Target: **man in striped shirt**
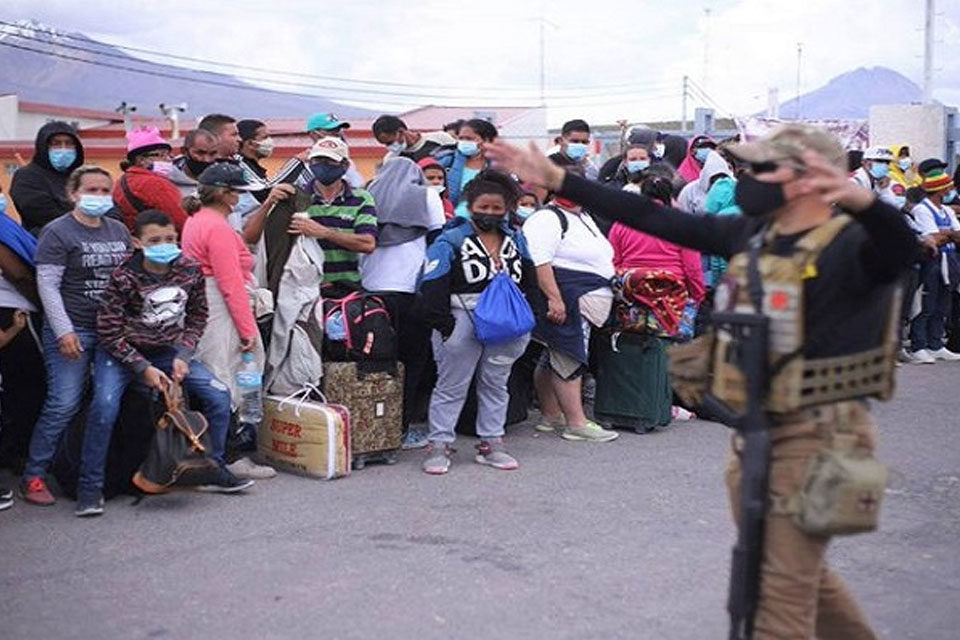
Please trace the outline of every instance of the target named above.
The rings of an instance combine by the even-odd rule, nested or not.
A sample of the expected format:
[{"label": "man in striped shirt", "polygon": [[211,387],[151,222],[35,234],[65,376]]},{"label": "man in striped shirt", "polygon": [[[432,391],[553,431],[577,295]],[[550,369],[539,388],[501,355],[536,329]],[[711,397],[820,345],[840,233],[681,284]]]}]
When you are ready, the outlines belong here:
[{"label": "man in striped shirt", "polygon": [[350,163],[348,148],[344,141],[335,137],[326,137],[316,142],[308,154],[308,165],[313,178],[311,189],[312,203],[306,210],[306,216],[294,215],[289,231],[317,239],[324,252],[324,287],[336,285],[338,289],[360,289],[360,276],[358,268],[359,254],[369,254],[375,249],[378,229],[373,196],[365,190],[351,187],[343,177]]}]

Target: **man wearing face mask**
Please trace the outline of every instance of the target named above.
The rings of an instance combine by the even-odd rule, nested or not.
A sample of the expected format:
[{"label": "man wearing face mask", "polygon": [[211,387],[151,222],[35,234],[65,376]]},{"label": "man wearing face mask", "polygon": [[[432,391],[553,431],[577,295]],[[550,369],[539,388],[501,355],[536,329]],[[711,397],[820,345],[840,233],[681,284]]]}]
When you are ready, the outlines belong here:
[{"label": "man wearing face mask", "polygon": [[589,151],[591,136],[590,128],[587,122],[581,119],[576,119],[565,122],[561,129],[560,150],[548,157],[560,167],[571,166],[580,166],[586,178],[590,180],[598,180],[599,171],[590,158]]},{"label": "man wearing face mask", "polygon": [[445,168],[449,168],[452,162],[457,140],[447,132],[443,131],[421,132],[409,130],[404,121],[393,115],[384,115],[377,118],[372,125],[372,129],[374,136],[379,143],[387,147],[388,153],[383,160],[396,156],[406,157],[416,162],[428,157],[433,157]]},{"label": "man wearing face mask", "polygon": [[180,156],[174,158],[170,178],[180,191],[182,197],[194,195],[197,190],[199,175],[216,160],[218,152],[218,139],[216,135],[204,129],[195,129],[185,136]]},{"label": "man wearing face mask", "polygon": [[894,161],[894,157],[890,150],[884,147],[876,146],[868,149],[864,153],[861,167],[855,171],[850,180],[862,187],[875,193],[881,200],[898,208],[903,205],[905,199],[897,196],[891,188],[890,169],[891,165]]},{"label": "man wearing face mask", "polygon": [[[697,217],[656,205],[642,196],[605,188],[562,171],[538,154],[495,143],[487,153],[505,169],[550,188],[598,213],[665,240],[730,260],[730,268],[717,295],[717,310],[765,314],[770,324],[771,375],[764,381],[771,391],[761,399],[768,424],[771,450],[769,472],[770,507],[764,519],[765,533],[753,640],[825,638],[871,640],[877,637],[844,583],[825,563],[830,533],[811,533],[796,520],[804,477],[812,460],[821,453],[836,452],[847,442],[866,457],[875,447],[876,431],[865,400],[870,396],[889,397],[895,365],[898,307],[897,282],[916,257],[916,241],[902,214],[847,178],[845,151],[837,139],[826,131],[806,125],[792,124],[780,127],[758,141],[733,147],[730,152],[749,166],[736,184],[736,200],[745,215]],[[729,360],[715,357],[713,393],[722,401],[742,407],[744,381],[731,376]],[[733,511],[739,520],[742,439],[736,436],[726,477]],[[860,506],[865,513],[874,513],[882,493],[869,492]],[[834,374],[837,369],[859,373],[853,381]],[[723,354],[722,334],[718,334],[717,353]]]},{"label": "man wearing face mask", "polygon": [[128,132],[127,168],[114,186],[113,198],[124,223],[132,230],[137,214],[141,211],[152,209],[161,211],[168,215],[180,231],[188,216],[182,205],[181,192],[169,177],[173,170],[171,145],[161,137],[159,130],[154,127],[146,127]]},{"label": "man wearing face mask", "polygon": [[37,133],[33,158],[29,164],[17,170],[13,176],[10,189],[10,196],[25,228],[36,236],[46,224],[72,209],[73,205],[66,194],[66,184],[69,173],[84,163],[84,152],[82,144],[74,128],[66,122],[55,121],[45,124]]},{"label": "man wearing face mask", "polygon": [[288,232],[317,239],[324,252],[324,287],[329,289],[329,295],[360,288],[359,258],[360,254],[369,254],[375,249],[378,232],[377,219],[373,196],[365,190],[352,188],[343,178],[349,165],[349,153],[347,145],[338,138],[329,137],[319,140],[311,149],[308,159],[310,170],[314,178],[311,187],[311,204],[306,210],[307,217],[291,217]]},{"label": "man wearing face mask", "polygon": [[[306,126],[307,134],[314,143],[325,137],[336,137],[342,140],[346,141],[344,132],[351,127],[350,123],[339,119],[335,114],[324,112],[312,114],[308,119]],[[302,170],[298,175],[294,184],[301,188],[308,188],[311,177],[306,164],[309,148],[297,156],[294,160],[298,162]],[[352,160],[344,178],[350,186],[356,188],[362,188],[366,182],[365,178],[360,174]],[[284,173],[286,166],[280,173]]]}]

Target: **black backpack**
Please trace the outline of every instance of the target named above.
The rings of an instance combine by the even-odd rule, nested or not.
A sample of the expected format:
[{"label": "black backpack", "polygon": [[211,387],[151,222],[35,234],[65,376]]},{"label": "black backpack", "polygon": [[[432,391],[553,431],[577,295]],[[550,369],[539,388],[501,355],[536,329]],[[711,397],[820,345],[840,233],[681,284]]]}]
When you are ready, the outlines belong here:
[{"label": "black backpack", "polygon": [[[323,300],[324,318],[324,356],[329,360],[338,362],[395,361],[398,356],[398,339],[392,323],[390,314],[381,298],[364,292],[354,292],[342,298],[336,299],[327,299]],[[332,327],[341,327],[342,331],[331,331]]]}]

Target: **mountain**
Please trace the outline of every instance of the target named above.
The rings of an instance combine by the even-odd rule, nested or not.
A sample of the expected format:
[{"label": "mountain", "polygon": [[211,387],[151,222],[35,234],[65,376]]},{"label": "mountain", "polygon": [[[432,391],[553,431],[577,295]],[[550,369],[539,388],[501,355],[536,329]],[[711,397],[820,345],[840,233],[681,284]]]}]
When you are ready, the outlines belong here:
[{"label": "mountain", "polygon": [[221,111],[240,117],[305,117],[311,113],[322,111],[334,112],[342,118],[376,117],[375,112],[338,103],[320,96],[290,93],[261,88],[230,75],[150,62],[127,54],[121,49],[89,38],[81,34],[64,32],[29,20],[0,25],[0,93],[17,93],[21,100],[112,111],[122,102],[138,105],[142,113],[154,113],[160,103],[174,104],[187,103],[187,115],[194,117]]},{"label": "mountain", "polygon": [[[870,106],[886,104],[906,104],[922,101],[922,90],[915,83],[896,71],[879,66],[871,68],[859,68],[831,79],[828,84],[811,92],[800,96],[799,105],[799,116],[804,119],[867,119]],[[781,117],[790,119],[798,117],[797,100],[796,98],[780,104],[779,111]]]}]

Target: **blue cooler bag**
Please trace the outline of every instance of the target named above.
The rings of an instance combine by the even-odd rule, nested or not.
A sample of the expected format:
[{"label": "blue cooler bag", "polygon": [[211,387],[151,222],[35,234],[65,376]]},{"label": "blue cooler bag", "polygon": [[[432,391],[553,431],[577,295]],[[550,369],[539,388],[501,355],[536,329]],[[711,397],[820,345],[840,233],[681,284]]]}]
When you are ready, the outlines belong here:
[{"label": "blue cooler bag", "polygon": [[474,314],[474,326],[476,339],[483,345],[492,345],[510,342],[532,331],[536,323],[532,309],[520,289],[506,273],[501,271],[492,280],[480,296]]}]

